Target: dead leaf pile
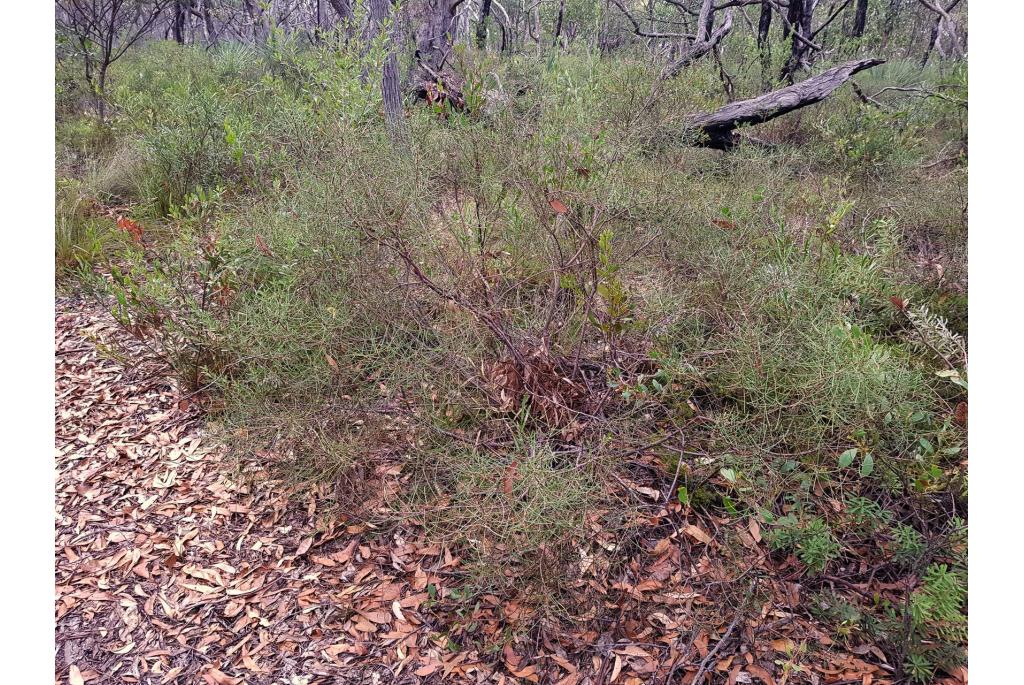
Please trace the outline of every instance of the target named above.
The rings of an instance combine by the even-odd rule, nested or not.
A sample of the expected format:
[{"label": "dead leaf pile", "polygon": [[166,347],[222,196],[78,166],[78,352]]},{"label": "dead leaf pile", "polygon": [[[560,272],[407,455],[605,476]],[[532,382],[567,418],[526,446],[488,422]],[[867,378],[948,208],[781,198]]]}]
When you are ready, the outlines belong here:
[{"label": "dead leaf pile", "polygon": [[[642,528],[646,532],[625,558],[616,535],[601,528],[595,513],[590,539],[578,543],[578,573],[566,586],[566,596],[542,606],[484,593],[465,599],[459,551],[429,539],[414,523],[387,533],[340,516],[318,516],[315,498],[293,496],[273,482],[245,486],[232,477],[238,467],[205,431],[198,406],[138,344],[130,358],[117,358],[112,342],[131,345],[106,313],[72,299],[57,301],[55,366],[56,376],[56,644],[55,682],[235,685],[265,683],[515,683],[600,684],[689,683],[700,673],[707,682],[784,684],[789,683],[890,682],[893,669],[878,648],[836,644],[800,607],[802,589],[768,558],[756,520],[696,519],[677,504],[654,505]],[[766,578],[749,597],[732,595],[725,589],[745,586],[756,571]],[[650,501],[661,494],[645,484],[632,484]],[[738,564],[732,548],[742,550],[748,565]]]}]

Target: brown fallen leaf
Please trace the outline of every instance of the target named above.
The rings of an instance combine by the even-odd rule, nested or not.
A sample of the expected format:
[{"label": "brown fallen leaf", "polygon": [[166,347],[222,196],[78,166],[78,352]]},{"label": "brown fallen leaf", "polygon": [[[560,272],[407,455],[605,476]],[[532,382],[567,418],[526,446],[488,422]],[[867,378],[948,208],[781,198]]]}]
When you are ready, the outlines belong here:
[{"label": "brown fallen leaf", "polygon": [[435,661],[433,661],[415,670],[414,673],[416,676],[423,677],[430,675],[436,671],[441,665],[441,664]]},{"label": "brown fallen leaf", "polygon": [[748,524],[748,529],[752,537],[756,543],[760,543],[762,541],[762,537],[760,528],[759,524],[755,518],[750,518]]},{"label": "brown fallen leaf", "polygon": [[69,668],[68,679],[69,685],[84,685],[85,681],[81,672],[77,665],[72,664]]},{"label": "brown fallen leaf", "polygon": [[553,198],[549,200],[549,204],[556,213],[561,215],[565,214],[569,211],[567,206],[562,202],[557,199]]},{"label": "brown fallen leaf", "polygon": [[683,528],[683,532],[697,540],[705,544],[709,544],[712,542],[712,538],[703,530],[697,526],[692,524],[688,524]]},{"label": "brown fallen leaf", "polygon": [[314,540],[312,536],[301,541],[296,551],[296,556],[301,556],[308,552],[312,545]]},{"label": "brown fallen leaf", "polygon": [[776,685],[775,680],[768,671],[754,664],[748,664],[745,669],[750,674],[760,679],[766,685]]},{"label": "brown fallen leaf", "polygon": [[185,668],[178,666],[172,668],[168,670],[163,679],[160,681],[161,685],[165,685],[169,683],[175,679]]},{"label": "brown fallen leaf", "polygon": [[503,491],[506,496],[512,496],[513,492],[513,484],[516,476],[518,464],[517,460],[513,460],[506,469],[503,479]]},{"label": "brown fallen leaf", "polygon": [[215,668],[211,668],[202,675],[209,685],[239,685],[243,679],[239,677],[232,677]]},{"label": "brown fallen leaf", "polygon": [[620,655],[616,655],[612,672],[608,682],[610,683],[614,683],[620,674],[622,667],[622,659]]},{"label": "brown fallen leaf", "polygon": [[273,254],[264,240],[259,234],[255,234],[255,242],[258,250],[265,255],[269,257],[273,257]]}]

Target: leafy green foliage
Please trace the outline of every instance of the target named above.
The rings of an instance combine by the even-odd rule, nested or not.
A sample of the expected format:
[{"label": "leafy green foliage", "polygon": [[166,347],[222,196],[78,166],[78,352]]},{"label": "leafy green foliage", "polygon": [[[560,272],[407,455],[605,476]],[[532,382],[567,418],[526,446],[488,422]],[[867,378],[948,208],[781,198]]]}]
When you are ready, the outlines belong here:
[{"label": "leafy green foliage", "polygon": [[826,521],[816,515],[802,520],[792,513],[777,519],[769,536],[770,543],[774,549],[788,549],[794,551],[802,562],[813,572],[822,572],[828,564],[839,556],[840,546]]}]

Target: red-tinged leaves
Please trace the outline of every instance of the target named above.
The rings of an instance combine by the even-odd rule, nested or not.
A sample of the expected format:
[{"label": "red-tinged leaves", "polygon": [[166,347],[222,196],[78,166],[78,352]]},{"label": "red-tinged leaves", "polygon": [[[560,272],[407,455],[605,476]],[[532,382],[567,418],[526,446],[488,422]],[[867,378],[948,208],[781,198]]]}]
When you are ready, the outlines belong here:
[{"label": "red-tinged leaves", "polygon": [[564,203],[557,199],[551,198],[548,202],[551,207],[557,214],[562,215],[568,213],[569,209]]},{"label": "red-tinged leaves", "polygon": [[140,243],[142,242],[143,229],[141,225],[134,221],[126,217],[119,217],[117,220],[117,227],[130,234],[135,242]]},{"label": "red-tinged leaves", "polygon": [[255,243],[259,251],[266,256],[271,257],[274,255],[262,237],[258,233],[255,236]]},{"label": "red-tinged leaves", "polygon": [[890,296],[890,301],[897,310],[901,311],[905,311],[907,307],[906,302],[900,297],[896,295]]},{"label": "red-tinged leaves", "polygon": [[955,407],[954,417],[957,423],[963,427],[967,427],[968,419],[968,406],[967,402],[961,401]]},{"label": "red-tinged leaves", "polygon": [[514,460],[507,467],[504,474],[502,487],[503,491],[506,496],[512,496],[513,492],[513,484],[515,480],[518,466],[518,462]]}]

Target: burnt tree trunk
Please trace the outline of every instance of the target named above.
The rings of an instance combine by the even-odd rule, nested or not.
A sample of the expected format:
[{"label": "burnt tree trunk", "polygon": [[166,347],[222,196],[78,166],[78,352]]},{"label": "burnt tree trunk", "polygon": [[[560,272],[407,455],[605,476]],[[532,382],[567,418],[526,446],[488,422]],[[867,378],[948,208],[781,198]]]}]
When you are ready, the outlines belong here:
[{"label": "burnt tree trunk", "polygon": [[761,8],[758,25],[758,33],[757,42],[760,54],[762,73],[762,80],[766,91],[770,86],[770,79],[769,74],[771,66],[771,56],[770,33],[773,9],[770,0],[761,0]]},{"label": "burnt tree trunk", "polygon": [[412,86],[419,96],[429,101],[446,100],[458,108],[462,106],[462,93],[456,77],[446,67],[451,52],[456,10],[463,0],[427,0],[423,3],[420,23],[416,31],[416,43],[415,64],[411,78]]},{"label": "burnt tree trunk", "polygon": [[866,28],[868,11],[868,0],[857,0],[855,11],[854,21],[851,32],[851,36],[856,37],[863,37]]},{"label": "burnt tree trunk", "polygon": [[476,42],[479,49],[483,49],[486,47],[487,33],[487,24],[491,10],[492,0],[483,0],[481,8],[481,13],[479,22],[476,28]]},{"label": "burnt tree trunk", "polygon": [[560,0],[553,40],[553,47],[558,47],[562,31],[565,7],[565,0]]},{"label": "burnt tree trunk", "polygon": [[172,24],[172,31],[173,39],[179,44],[185,44],[185,33],[187,10],[186,3],[182,0],[176,0],[173,7]]},{"label": "burnt tree trunk", "polygon": [[886,62],[882,59],[866,58],[848,62],[796,84],[750,99],[731,103],[711,113],[703,113],[691,116],[687,123],[688,129],[704,134],[697,144],[716,149],[727,150],[737,145],[738,137],[734,129],[745,124],[759,124],[825,99],[857,73]]}]

